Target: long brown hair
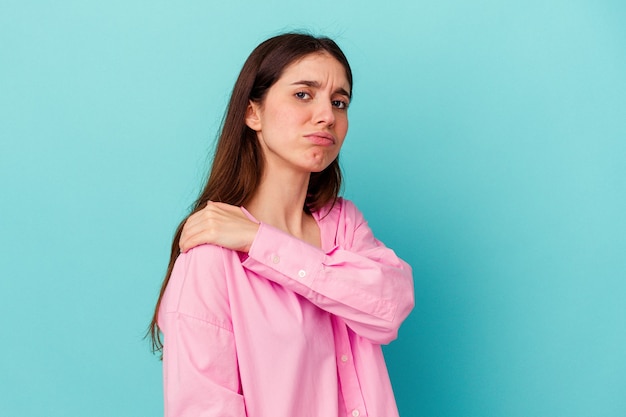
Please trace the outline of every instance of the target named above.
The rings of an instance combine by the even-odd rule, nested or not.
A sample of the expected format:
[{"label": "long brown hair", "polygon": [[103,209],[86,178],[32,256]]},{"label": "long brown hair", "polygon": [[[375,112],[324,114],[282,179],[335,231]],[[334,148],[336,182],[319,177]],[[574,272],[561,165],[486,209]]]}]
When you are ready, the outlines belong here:
[{"label": "long brown hair", "polygon": [[[160,304],[179,253],[179,242],[184,224],[189,216],[205,207],[208,201],[217,201],[239,206],[244,204],[254,195],[262,175],[264,162],[262,152],[255,132],[245,124],[245,115],[250,101],[261,103],[265,97],[269,88],[278,80],[288,65],[312,53],[328,53],[343,65],[351,90],[353,85],[352,72],[346,57],[334,41],[325,37],[317,37],[300,33],[287,33],[270,38],[258,45],[245,62],[233,89],[223,121],[220,135],[217,143],[211,170],[205,187],[193,205],[190,213],[178,226],[172,242],[170,260],[148,332],[154,352],[161,351],[163,346],[157,321]],[[320,172],[311,173],[304,210],[308,212],[315,211],[336,200],[341,186],[342,176],[338,160],[336,158],[327,168]]]}]

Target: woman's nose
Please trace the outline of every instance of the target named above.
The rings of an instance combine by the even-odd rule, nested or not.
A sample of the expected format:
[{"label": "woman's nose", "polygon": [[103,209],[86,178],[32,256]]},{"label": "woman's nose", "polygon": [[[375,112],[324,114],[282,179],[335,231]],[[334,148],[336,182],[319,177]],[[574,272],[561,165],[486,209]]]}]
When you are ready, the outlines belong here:
[{"label": "woman's nose", "polygon": [[315,123],[319,124],[323,123],[329,125],[327,126],[332,126],[335,122],[335,116],[334,109],[330,100],[323,100],[316,106]]}]

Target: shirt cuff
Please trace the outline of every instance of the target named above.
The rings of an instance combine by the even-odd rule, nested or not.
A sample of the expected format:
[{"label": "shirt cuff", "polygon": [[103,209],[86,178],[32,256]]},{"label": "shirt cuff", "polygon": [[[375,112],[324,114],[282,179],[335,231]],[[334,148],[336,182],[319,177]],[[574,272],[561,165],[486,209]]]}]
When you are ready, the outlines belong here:
[{"label": "shirt cuff", "polygon": [[261,223],[258,231],[248,253],[248,258],[243,263],[244,267],[264,275],[262,270],[257,270],[252,260],[297,282],[311,288],[315,279],[323,270],[323,262],[326,256],[323,251],[291,235],[269,225]]}]

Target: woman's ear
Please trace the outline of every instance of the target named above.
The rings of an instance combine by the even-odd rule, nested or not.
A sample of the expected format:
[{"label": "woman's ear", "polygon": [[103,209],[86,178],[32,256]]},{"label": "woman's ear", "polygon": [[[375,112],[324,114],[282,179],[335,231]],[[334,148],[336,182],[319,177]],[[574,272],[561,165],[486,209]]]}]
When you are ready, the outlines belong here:
[{"label": "woman's ear", "polygon": [[246,111],[246,115],[245,119],[246,125],[250,128],[255,131],[261,131],[260,108],[259,104],[249,100],[249,104]]}]

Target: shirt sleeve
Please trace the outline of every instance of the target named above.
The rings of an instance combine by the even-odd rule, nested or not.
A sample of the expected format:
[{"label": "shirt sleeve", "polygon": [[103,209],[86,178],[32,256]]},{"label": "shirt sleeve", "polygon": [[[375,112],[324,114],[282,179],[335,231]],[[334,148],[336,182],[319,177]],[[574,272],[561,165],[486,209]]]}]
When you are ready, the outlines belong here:
[{"label": "shirt sleeve", "polygon": [[414,306],[412,270],[408,264],[396,256],[394,252],[375,238],[362,215],[350,202],[344,202],[343,215],[347,217],[340,224],[336,247],[326,252],[262,222],[243,266],[301,295],[322,309],[341,318],[357,334],[375,343],[386,344],[396,338],[399,326]]},{"label": "shirt sleeve", "polygon": [[[165,417],[246,417],[244,399],[240,392],[240,385],[235,344],[231,325],[221,310],[226,306],[220,282],[219,269],[222,260],[210,255],[221,250],[215,247],[210,248],[200,246],[180,255],[174,268],[160,308],[159,326],[164,336],[163,365]],[[212,310],[206,306],[213,306]]]}]

